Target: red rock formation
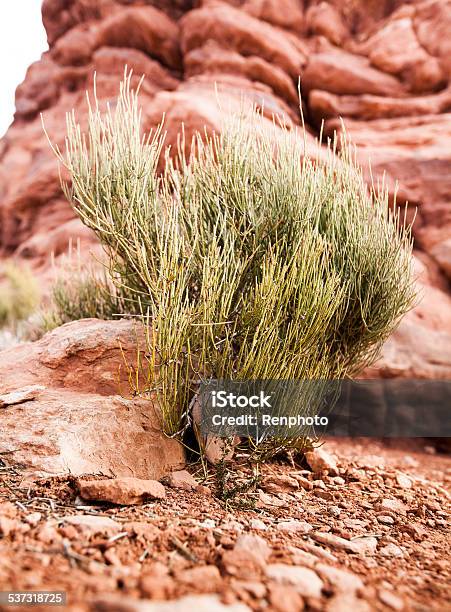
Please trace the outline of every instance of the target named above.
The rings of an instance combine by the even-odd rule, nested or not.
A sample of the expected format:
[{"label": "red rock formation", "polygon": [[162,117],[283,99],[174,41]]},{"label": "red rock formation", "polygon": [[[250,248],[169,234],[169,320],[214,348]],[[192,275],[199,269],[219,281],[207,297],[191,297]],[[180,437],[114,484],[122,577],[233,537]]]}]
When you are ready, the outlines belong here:
[{"label": "red rock formation", "polygon": [[[423,304],[410,315],[393,341],[407,360],[403,367],[386,365],[385,375],[397,374],[427,376],[451,375],[451,357],[447,348],[451,345],[451,306],[448,281],[451,277],[451,151],[451,0],[92,0],[43,0],[43,18],[51,48],[28,71],[24,82],[16,89],[16,119],[0,145],[0,252],[3,257],[14,255],[28,260],[40,274],[48,268],[51,250],[57,256],[66,250],[68,241],[80,238],[84,245],[96,245],[94,237],[76,220],[60,189],[56,165],[42,130],[39,113],[43,112],[49,135],[62,146],[66,112],[75,106],[83,122],[85,89],[92,87],[93,71],[97,72],[97,92],[102,101],[113,99],[126,63],[137,75],[146,74],[141,96],[146,129],[157,125],[165,112],[168,143],[175,144],[183,121],[187,137],[204,126],[217,129],[221,126],[216,87],[224,107],[239,109],[243,99],[264,106],[266,114],[284,114],[288,121],[298,122],[297,78],[301,79],[307,124],[312,133],[317,133],[324,118],[326,135],[341,128],[340,116],[350,137],[359,147],[359,157],[366,168],[370,158],[376,179],[385,172],[392,191],[399,180],[399,197],[418,209],[414,229],[418,259],[423,264]],[[423,350],[414,366],[410,348],[420,341]]]},{"label": "red rock formation", "polygon": [[45,474],[70,473],[77,475],[88,473],[113,474],[117,476],[159,479],[184,464],[184,452],[180,443],[162,434],[160,414],[152,402],[144,399],[126,399],[118,393],[127,395],[130,389],[127,379],[127,364],[132,367],[136,364],[137,338],[143,349],[146,343],[135,323],[128,321],[101,321],[94,318],[67,324],[47,334],[39,341],[0,352],[0,449],[11,451],[14,460],[27,466],[29,472]]}]

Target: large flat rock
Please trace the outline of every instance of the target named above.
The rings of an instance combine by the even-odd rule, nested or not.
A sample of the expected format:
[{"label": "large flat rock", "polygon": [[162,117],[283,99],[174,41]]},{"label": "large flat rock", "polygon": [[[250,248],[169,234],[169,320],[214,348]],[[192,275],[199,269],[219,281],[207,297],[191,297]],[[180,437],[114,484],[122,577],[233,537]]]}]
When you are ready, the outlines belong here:
[{"label": "large flat rock", "polygon": [[[158,404],[152,399],[129,399],[120,393],[131,395],[127,380],[127,368],[133,367],[133,358],[139,342],[143,342],[142,333],[132,321],[103,321],[88,319],[65,325],[46,335],[39,341],[0,352],[0,396],[7,399],[0,406],[0,452],[9,452],[12,460],[25,465],[29,472],[40,474],[72,473],[76,475],[91,473],[152,479],[158,479],[184,465],[184,454],[181,445],[163,434]],[[17,393],[24,389],[27,393]]]}]

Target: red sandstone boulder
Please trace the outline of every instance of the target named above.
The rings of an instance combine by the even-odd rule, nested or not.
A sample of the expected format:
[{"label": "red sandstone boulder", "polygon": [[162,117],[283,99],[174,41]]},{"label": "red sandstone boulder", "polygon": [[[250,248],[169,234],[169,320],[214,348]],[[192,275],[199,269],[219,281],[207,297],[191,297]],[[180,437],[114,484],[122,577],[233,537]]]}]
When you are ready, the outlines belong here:
[{"label": "red sandstone boulder", "polygon": [[164,13],[151,6],[142,7],[137,6],[124,8],[102,22],[98,31],[96,43],[97,47],[106,46],[132,48],[140,50],[158,59],[168,66],[174,68],[180,68],[181,58],[179,47],[179,34],[177,25]]},{"label": "red sandstone boulder", "polygon": [[69,473],[75,474],[94,473],[112,474],[116,476],[150,479],[158,479],[183,466],[184,454],[180,444],[162,433],[161,416],[157,405],[153,400],[131,399],[127,373],[136,363],[137,346],[145,347],[142,330],[129,320],[105,321],[87,319],[65,325],[44,336],[40,341],[0,352],[0,394],[4,401],[0,405],[0,452],[10,452],[13,460],[25,465],[29,472],[42,474]]},{"label": "red sandstone boulder", "polygon": [[360,46],[359,51],[367,55],[372,65],[385,72],[400,76],[408,85],[413,92],[424,92],[434,90],[445,83],[445,75],[440,60],[436,57],[428,53],[418,40],[413,20],[415,13],[415,8],[406,6],[394,14],[388,21],[385,26],[378,30],[364,43]]},{"label": "red sandstone boulder", "polygon": [[319,89],[339,94],[370,94],[384,96],[400,96],[404,92],[401,83],[392,76],[376,69],[371,67],[367,59],[338,49],[312,55],[302,76],[302,85],[308,91]]},{"label": "red sandstone boulder", "polygon": [[219,2],[214,2],[211,6],[191,11],[181,21],[182,41],[182,50],[184,54],[203,45],[208,40],[213,40],[228,49],[232,49],[246,56],[253,55],[258,56],[282,69],[295,79],[299,76],[305,63],[306,57],[285,33],[237,9]]}]

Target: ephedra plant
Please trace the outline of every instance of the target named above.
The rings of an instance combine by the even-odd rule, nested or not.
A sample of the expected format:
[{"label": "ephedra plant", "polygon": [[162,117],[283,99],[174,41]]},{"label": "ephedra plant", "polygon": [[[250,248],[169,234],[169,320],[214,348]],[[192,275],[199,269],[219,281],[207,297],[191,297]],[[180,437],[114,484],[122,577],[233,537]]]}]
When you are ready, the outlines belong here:
[{"label": "ephedra plant", "polygon": [[188,155],[182,149],[173,161],[167,156],[165,172],[158,173],[158,163],[164,151],[164,134],[162,128],[146,136],[142,135],[139,102],[127,76],[122,84],[116,106],[101,113],[97,100],[90,106],[88,132],[84,136],[73,112],[68,115],[65,153],[56,152],[72,178],[65,191],[82,221],[96,233],[107,252],[111,274],[134,312],[139,308],[149,328],[148,390],[158,397],[166,431],[172,435],[184,428],[188,406],[202,379],[331,379],[353,376],[376,359],[381,346],[411,305],[414,297],[411,273],[411,240],[409,230],[389,206],[386,190],[368,190],[360,170],[349,153],[336,154],[333,143],[324,162],[304,155],[303,130],[289,130],[270,122],[254,109],[225,121],[221,134],[196,136]]}]

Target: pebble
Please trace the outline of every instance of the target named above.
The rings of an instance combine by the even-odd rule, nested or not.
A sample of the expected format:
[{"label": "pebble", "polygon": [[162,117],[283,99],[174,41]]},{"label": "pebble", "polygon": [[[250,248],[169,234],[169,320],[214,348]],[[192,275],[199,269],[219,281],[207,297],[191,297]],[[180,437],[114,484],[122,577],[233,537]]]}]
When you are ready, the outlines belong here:
[{"label": "pebble", "polygon": [[[198,526],[201,528],[203,528],[212,529],[216,527],[216,522],[212,519],[205,519],[204,521],[200,522]],[[230,530],[230,526],[229,522],[227,525],[229,525],[228,527]],[[222,526],[225,528],[225,525]]]},{"label": "pebble", "polygon": [[305,452],[305,458],[308,464],[314,473],[320,473],[326,470],[329,475],[338,475],[339,472],[336,460],[334,457],[321,447],[322,448],[317,448],[310,452]]},{"label": "pebble", "polygon": [[349,571],[341,569],[321,563],[316,565],[315,570],[321,577],[331,583],[336,593],[346,593],[351,592],[353,593],[364,588],[364,585],[361,579],[355,574]]},{"label": "pebble", "polygon": [[401,473],[397,473],[399,474],[396,474],[396,481],[399,487],[405,489],[410,489],[412,486],[412,480],[406,475]]},{"label": "pebble", "polygon": [[24,517],[25,522],[34,527],[35,526],[41,521],[42,517],[42,513],[38,512],[34,512]]},{"label": "pebble", "polygon": [[297,533],[306,534],[310,532],[313,528],[311,524],[305,521],[293,520],[287,520],[277,524],[276,527],[279,531],[290,533]]},{"label": "pebble", "polygon": [[313,489],[313,484],[311,481],[304,477],[299,475],[296,475],[295,477],[298,483],[303,489],[308,490],[308,491]]},{"label": "pebble", "polygon": [[291,492],[299,490],[299,484],[296,478],[286,475],[275,475],[266,477],[262,485],[265,490],[269,493]]},{"label": "pebble", "polygon": [[220,573],[218,569],[215,565],[204,565],[184,570],[176,575],[176,580],[184,585],[195,588],[206,593],[215,591],[219,589],[222,581]]},{"label": "pebble", "polygon": [[249,580],[260,579],[265,567],[265,559],[257,552],[235,547],[233,550],[225,551],[222,555],[222,566],[227,574],[238,577],[241,579]]},{"label": "pebble", "polygon": [[325,491],[320,489],[314,489],[314,493],[316,497],[323,499],[327,501],[332,501],[334,498],[333,494],[329,491]]},{"label": "pebble", "polygon": [[295,588],[284,585],[275,584],[271,586],[269,593],[269,602],[274,612],[301,612],[304,608],[304,603],[302,598]]},{"label": "pebble", "polygon": [[341,476],[337,476],[332,478],[333,483],[341,486],[345,484],[345,480]]},{"label": "pebble", "polygon": [[262,520],[258,519],[252,519],[249,526],[252,529],[258,530],[262,530],[263,531],[268,529],[268,528],[264,522]]},{"label": "pebble", "polygon": [[328,509],[329,514],[334,517],[337,518],[340,516],[342,511],[340,507],[336,506],[330,506]]},{"label": "pebble", "polygon": [[403,459],[404,462],[407,466],[415,468],[418,467],[419,463],[416,459],[409,455],[406,455]]},{"label": "pebble", "polygon": [[317,541],[337,549],[352,553],[363,555],[369,555],[374,553],[377,547],[377,539],[371,536],[367,537],[362,537],[351,540],[345,539],[330,533],[316,532],[311,536]]},{"label": "pebble", "polygon": [[318,562],[318,558],[315,555],[305,551],[296,547],[290,547],[291,557],[292,561],[294,565],[299,565],[312,568],[313,569]]},{"label": "pebble", "polygon": [[239,536],[237,540],[235,545],[235,549],[241,549],[250,551],[262,558],[263,561],[266,561],[269,557],[271,553],[271,548],[266,541],[266,540],[259,536],[254,534],[244,534]]},{"label": "pebble", "polygon": [[393,525],[395,521],[394,520],[391,516],[387,515],[380,515],[377,517],[377,521],[382,524],[387,525]]},{"label": "pebble", "polygon": [[385,589],[380,589],[378,594],[380,601],[390,608],[394,610],[399,612],[404,609],[404,602],[400,598],[390,591]]},{"label": "pebble", "polygon": [[[0,533],[3,537],[7,537],[12,534],[20,530],[21,524],[18,520],[2,516],[0,516]],[[29,530],[31,527],[25,527]]]},{"label": "pebble", "polygon": [[186,470],[181,470],[179,471],[175,471],[170,474],[167,479],[168,485],[173,488],[185,490],[190,491],[197,490],[198,484],[194,477]]},{"label": "pebble", "polygon": [[80,527],[84,530],[94,533],[109,532],[114,531],[112,532],[120,531],[122,527],[119,523],[108,517],[92,515],[79,515],[64,516],[62,520],[66,523]]},{"label": "pebble", "polygon": [[404,503],[400,500],[395,498],[391,499],[386,498],[381,501],[380,510],[386,510],[405,515],[407,511],[407,508]]},{"label": "pebble", "polygon": [[312,486],[313,487],[325,490],[327,488],[323,480],[315,480],[311,482]]},{"label": "pebble", "polygon": [[354,552],[361,555],[372,555],[376,550],[378,541],[375,537],[371,536],[360,537],[353,539],[352,544],[354,548]]},{"label": "pebble", "polygon": [[323,582],[313,570],[303,567],[292,566],[281,563],[269,564],[267,570],[267,576],[279,584],[287,584],[295,587],[297,591],[301,596],[308,597],[320,597],[323,586]]},{"label": "pebble", "polygon": [[384,557],[402,557],[405,555],[404,554],[401,548],[395,544],[391,543],[390,543],[385,546],[379,550],[379,554]]},{"label": "pebble", "polygon": [[256,508],[274,507],[284,507],[288,505],[285,501],[281,500],[274,496],[263,492],[262,490],[259,490],[258,495],[258,499],[256,503]]},{"label": "pebble", "polygon": [[325,612],[372,612],[372,609],[368,603],[352,594],[338,594],[330,599],[326,605]]},{"label": "pebble", "polygon": [[161,499],[165,498],[165,488],[161,483],[155,480],[149,480],[134,478],[119,478],[84,481],[78,480],[79,493],[82,498],[86,500],[108,502],[120,505],[133,505],[143,503],[149,499]]},{"label": "pebble", "polygon": [[[220,528],[226,531],[232,531],[236,533],[239,533],[243,531],[243,526],[240,522],[233,520],[228,520],[230,521],[225,521],[221,523]],[[204,527],[205,525],[205,520],[203,524]]]},{"label": "pebble", "polygon": [[254,581],[247,581],[243,580],[231,579],[231,585],[233,586],[234,590],[240,592],[244,591],[251,594],[255,599],[259,599],[263,598],[266,594],[266,586],[260,582]]}]

